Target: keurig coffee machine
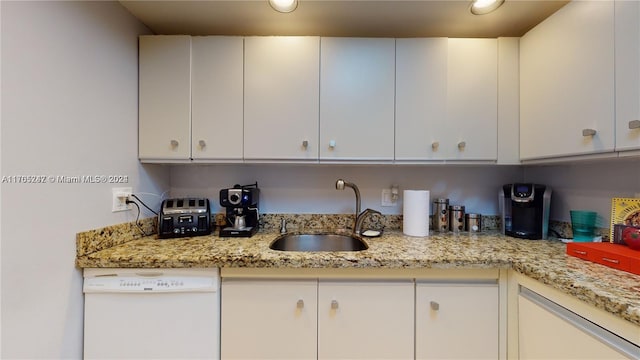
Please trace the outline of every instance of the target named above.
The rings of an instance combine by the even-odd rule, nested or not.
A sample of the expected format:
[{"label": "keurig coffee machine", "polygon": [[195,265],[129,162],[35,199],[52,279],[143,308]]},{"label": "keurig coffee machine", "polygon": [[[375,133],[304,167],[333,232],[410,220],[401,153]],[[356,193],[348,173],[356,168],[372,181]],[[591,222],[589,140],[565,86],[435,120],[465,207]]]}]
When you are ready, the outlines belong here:
[{"label": "keurig coffee machine", "polygon": [[258,208],[259,194],[259,190],[256,184],[244,185],[236,185],[232,188],[220,190],[220,205],[226,208],[226,224],[220,230],[219,236],[224,237],[250,237],[257,232],[259,225],[259,212]]},{"label": "keurig coffee machine", "polygon": [[548,229],[551,193],[551,188],[544,185],[527,183],[515,183],[504,185],[499,192],[499,211],[502,217],[502,233],[514,237],[526,239],[547,239],[548,233]]}]

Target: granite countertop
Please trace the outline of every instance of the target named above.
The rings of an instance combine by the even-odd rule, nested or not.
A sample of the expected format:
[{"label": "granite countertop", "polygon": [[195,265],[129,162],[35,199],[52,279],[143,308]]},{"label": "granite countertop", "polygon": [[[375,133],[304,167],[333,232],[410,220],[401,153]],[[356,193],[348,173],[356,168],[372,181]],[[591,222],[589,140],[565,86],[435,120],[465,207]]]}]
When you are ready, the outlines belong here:
[{"label": "granite countertop", "polygon": [[620,271],[565,255],[566,245],[559,241],[545,240],[532,241],[512,238],[492,232],[474,234],[462,233],[458,235],[433,233],[428,237],[408,237],[397,231],[386,231],[382,237],[365,239],[370,249],[359,252],[287,252],[271,250],[268,245],[280,234],[273,232],[261,232],[250,238],[221,238],[215,235],[186,238],[160,240],[153,236],[143,237],[87,254],[78,254],[76,262],[79,268],[104,267],[148,268],[219,267],[280,268],[441,268],[461,269],[496,268],[512,269],[640,326],[640,276]]}]

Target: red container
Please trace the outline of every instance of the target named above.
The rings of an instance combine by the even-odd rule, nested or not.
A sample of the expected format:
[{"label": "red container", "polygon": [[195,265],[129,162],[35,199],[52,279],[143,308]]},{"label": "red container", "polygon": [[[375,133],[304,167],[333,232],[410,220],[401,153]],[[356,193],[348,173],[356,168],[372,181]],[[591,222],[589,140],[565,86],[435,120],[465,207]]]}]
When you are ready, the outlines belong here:
[{"label": "red container", "polygon": [[640,275],[640,251],[634,250],[625,245],[609,243],[568,243],[566,250],[567,255],[598,263],[612,268]]}]

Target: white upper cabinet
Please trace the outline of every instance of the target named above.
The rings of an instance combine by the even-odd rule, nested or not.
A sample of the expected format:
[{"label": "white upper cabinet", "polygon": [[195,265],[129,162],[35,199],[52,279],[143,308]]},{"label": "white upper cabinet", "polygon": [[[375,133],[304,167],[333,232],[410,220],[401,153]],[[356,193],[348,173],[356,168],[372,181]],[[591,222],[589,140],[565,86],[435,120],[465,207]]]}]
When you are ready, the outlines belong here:
[{"label": "white upper cabinet", "polygon": [[349,160],[392,161],[394,157],[394,107],[395,85],[395,39],[383,38],[321,38],[320,80],[320,160]]},{"label": "white upper cabinet", "polygon": [[397,39],[396,104],[396,120],[395,159],[400,161],[445,160],[480,161],[497,161],[497,151],[498,46],[496,39],[463,39],[426,38],[422,39]]},{"label": "white upper cabinet", "polygon": [[192,137],[191,152],[193,160],[242,160],[243,150],[243,39],[239,37],[230,37],[208,36],[206,37],[192,37],[191,100],[192,117],[191,121]]},{"label": "white upper cabinet", "polygon": [[449,154],[448,158],[462,160],[497,160],[497,100],[498,92],[497,85],[498,77],[497,73],[498,67],[497,61],[498,51],[496,39],[449,39],[448,45],[447,88],[447,122],[448,136],[445,140],[447,147],[441,149]]},{"label": "white upper cabinet", "polygon": [[615,147],[617,151],[636,150],[640,149],[640,1],[615,1],[615,81],[616,115],[615,126],[616,142]]},{"label": "white upper cabinet", "polygon": [[520,106],[519,89],[520,85],[519,78],[519,43],[520,39],[516,37],[500,37],[498,41],[498,131],[497,139],[498,151],[498,164],[520,164],[519,147],[519,132]]},{"label": "white upper cabinet", "polygon": [[319,84],[320,37],[246,37],[245,45],[244,72],[245,76],[244,89],[244,158],[248,160],[318,160]]},{"label": "white upper cabinet", "polygon": [[413,39],[396,39],[396,82],[395,159],[401,161],[442,160],[446,159],[448,154],[439,146],[447,135],[447,64],[448,38],[417,38]]},{"label": "white upper cabinet", "polygon": [[520,43],[520,106],[521,112],[520,135],[520,156],[522,160],[610,152],[614,151],[614,1],[573,1],[566,5],[522,37]]},{"label": "white upper cabinet", "polygon": [[139,36],[139,159],[144,160],[189,160],[191,156],[191,40],[190,36]]}]

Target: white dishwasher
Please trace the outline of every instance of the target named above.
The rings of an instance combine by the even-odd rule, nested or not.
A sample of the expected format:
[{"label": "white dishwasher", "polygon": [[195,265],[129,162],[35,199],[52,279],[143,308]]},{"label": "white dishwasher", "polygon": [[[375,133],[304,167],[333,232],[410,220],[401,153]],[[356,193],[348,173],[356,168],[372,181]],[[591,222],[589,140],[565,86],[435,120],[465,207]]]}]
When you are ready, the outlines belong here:
[{"label": "white dishwasher", "polygon": [[92,269],[84,269],[84,359],[220,359],[220,284],[218,269]]}]

